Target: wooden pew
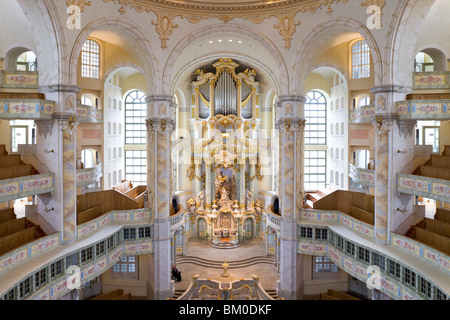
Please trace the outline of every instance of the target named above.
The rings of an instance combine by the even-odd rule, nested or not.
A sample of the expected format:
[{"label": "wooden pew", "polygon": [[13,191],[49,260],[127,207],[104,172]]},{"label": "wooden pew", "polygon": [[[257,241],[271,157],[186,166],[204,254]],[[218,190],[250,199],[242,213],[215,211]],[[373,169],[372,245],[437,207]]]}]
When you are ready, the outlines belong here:
[{"label": "wooden pew", "polygon": [[342,300],[338,298],[324,293],[320,293],[320,297],[319,300]]},{"label": "wooden pew", "polygon": [[450,210],[449,210],[442,208],[437,208],[437,213],[436,211],[435,219],[441,221],[448,223],[450,223]]},{"label": "wooden pew", "polygon": [[37,239],[37,230],[36,232],[37,227],[35,226],[10,235],[2,238],[0,238],[0,254],[3,254],[9,251],[13,250],[22,246]]},{"label": "wooden pew", "polygon": [[100,206],[95,206],[93,207],[77,214],[77,224],[79,225],[95,219],[96,218],[100,216],[105,212],[103,212],[100,211]]},{"label": "wooden pew", "polygon": [[450,180],[450,169],[444,168],[438,168],[430,166],[425,166],[425,165],[420,167],[420,175],[426,177],[445,180]]},{"label": "wooden pew", "polygon": [[137,186],[131,189],[125,193],[128,196],[133,199],[138,203],[140,208],[143,208],[145,204],[144,201],[144,196],[147,189],[147,186],[141,185],[142,186]]},{"label": "wooden pew", "polygon": [[20,155],[0,155],[0,168],[14,167],[17,166],[21,165],[21,162]]},{"label": "wooden pew", "polygon": [[124,295],[124,293],[123,289],[117,289],[108,293],[102,294],[99,295],[88,300],[110,300],[116,297],[118,297]]},{"label": "wooden pew", "polygon": [[21,165],[17,166],[4,168],[0,168],[0,180],[15,178],[25,176],[32,175],[32,169],[31,165]]},{"label": "wooden pew", "polygon": [[127,293],[129,294],[125,294],[120,296],[115,297],[109,300],[132,300],[132,298],[131,293]]},{"label": "wooden pew", "polygon": [[362,299],[353,296],[344,292],[338,291],[333,289],[329,289],[327,293],[328,295],[333,296],[340,299],[341,300],[360,300]]},{"label": "wooden pew", "polygon": [[415,230],[415,239],[423,243],[428,245],[433,248],[443,252],[447,254],[450,254],[450,239],[441,235],[432,232],[421,228],[416,227]]},{"label": "wooden pew", "polygon": [[130,180],[123,180],[122,183],[119,184],[114,187],[113,186],[113,190],[116,190],[122,193],[125,193],[133,188],[133,186]]},{"label": "wooden pew", "polygon": [[8,208],[0,210],[0,223],[2,223],[11,220],[16,219],[16,216],[14,212],[14,208]]},{"label": "wooden pew", "polygon": [[353,205],[352,204],[350,215],[355,218],[365,223],[372,225],[374,225],[374,213],[369,212]]},{"label": "wooden pew", "polygon": [[425,222],[424,226],[426,230],[439,234],[445,237],[450,238],[450,224],[448,223],[437,220],[425,218]]},{"label": "wooden pew", "polygon": [[432,155],[431,158],[431,165],[432,167],[445,168],[449,169],[450,167],[450,156],[444,156]]},{"label": "wooden pew", "polygon": [[19,219],[11,220],[0,224],[0,238],[19,232],[28,228],[27,219],[25,218],[21,218]]},{"label": "wooden pew", "polygon": [[0,155],[6,155],[8,154],[6,150],[6,145],[0,145]]}]

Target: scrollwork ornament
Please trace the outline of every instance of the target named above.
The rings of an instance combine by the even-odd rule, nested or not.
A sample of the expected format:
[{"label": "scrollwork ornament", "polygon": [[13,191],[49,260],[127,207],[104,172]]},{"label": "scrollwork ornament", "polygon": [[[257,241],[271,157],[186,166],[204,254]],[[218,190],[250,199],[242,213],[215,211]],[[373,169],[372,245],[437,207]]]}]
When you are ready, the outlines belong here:
[{"label": "scrollwork ornament", "polygon": [[383,118],[384,117],[380,115],[376,115],[373,117],[372,124],[374,125],[376,134],[377,134],[378,138],[379,138],[384,134],[388,132],[392,129],[392,125],[393,123],[391,119],[387,119]]},{"label": "scrollwork ornament", "polygon": [[74,137],[76,133],[77,128],[79,124],[77,117],[74,115],[72,116],[70,116],[66,119],[60,120],[60,123],[59,121],[61,131],[68,134],[70,137],[70,141],[73,142]]}]

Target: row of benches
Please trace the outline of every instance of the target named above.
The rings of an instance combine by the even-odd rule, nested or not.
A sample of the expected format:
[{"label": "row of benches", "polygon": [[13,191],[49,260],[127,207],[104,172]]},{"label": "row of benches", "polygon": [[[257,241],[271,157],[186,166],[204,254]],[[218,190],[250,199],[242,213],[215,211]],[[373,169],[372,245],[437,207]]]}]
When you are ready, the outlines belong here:
[{"label": "row of benches", "polygon": [[22,246],[30,242],[37,240],[45,235],[44,231],[37,225],[25,218],[18,219],[14,213],[13,208],[8,208],[0,211],[0,254],[4,254]]},{"label": "row of benches", "polygon": [[0,145],[0,180],[15,178],[25,176],[32,175],[36,173],[34,169],[31,165],[25,163],[21,160],[20,155],[9,155],[6,149],[5,145]]},{"label": "row of benches", "polygon": [[437,179],[450,180],[450,146],[446,146],[444,150],[442,155],[432,155],[429,161],[428,161],[423,165],[418,168],[414,173],[418,175]]},{"label": "row of benches", "polygon": [[338,291],[336,290],[330,289],[326,292],[328,293],[320,293],[319,296],[320,297],[316,300],[361,300],[361,299],[354,296],[345,292]]},{"label": "row of benches", "polygon": [[426,218],[413,227],[407,234],[407,235],[416,240],[423,243],[428,245],[438,250],[447,254],[450,254],[450,210],[438,208],[434,219]]},{"label": "row of benches", "polygon": [[88,300],[133,300],[131,293],[125,294],[123,289],[118,289],[107,293],[99,295]]}]

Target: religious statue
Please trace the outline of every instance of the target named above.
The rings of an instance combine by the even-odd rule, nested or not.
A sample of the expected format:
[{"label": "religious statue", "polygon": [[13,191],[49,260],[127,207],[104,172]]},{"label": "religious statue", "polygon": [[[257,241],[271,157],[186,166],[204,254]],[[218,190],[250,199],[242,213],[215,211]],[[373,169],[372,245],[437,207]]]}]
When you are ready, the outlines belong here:
[{"label": "religious statue", "polygon": [[247,200],[246,207],[246,211],[249,212],[254,212],[255,210],[255,206],[252,193],[251,191],[247,191],[246,200]]},{"label": "religious statue", "polygon": [[220,194],[220,189],[223,185],[227,178],[226,176],[222,176],[221,172],[219,170],[219,173],[216,178],[214,182],[215,186],[215,197],[217,200]]},{"label": "religious statue", "polygon": [[195,214],[196,205],[196,201],[192,198],[191,197],[188,201],[188,204],[189,212],[191,215]]},{"label": "religious statue", "polygon": [[204,194],[203,190],[201,191],[200,192],[197,197],[197,204],[199,208],[200,211],[204,211],[205,207],[204,200]]},{"label": "religious statue", "polygon": [[220,191],[220,195],[221,195],[219,202],[219,205],[220,211],[231,211],[232,203],[232,202],[229,197],[228,191],[224,188],[226,187],[222,187]]},{"label": "religious statue", "polygon": [[261,215],[262,211],[262,202],[258,199],[257,198],[255,206],[255,210],[257,214],[257,215]]}]

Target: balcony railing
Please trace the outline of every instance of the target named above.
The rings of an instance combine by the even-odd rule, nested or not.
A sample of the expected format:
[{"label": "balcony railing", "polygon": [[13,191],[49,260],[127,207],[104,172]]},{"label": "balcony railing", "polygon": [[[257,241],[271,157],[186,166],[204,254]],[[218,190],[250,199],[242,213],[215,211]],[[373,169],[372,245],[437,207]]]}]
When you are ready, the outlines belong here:
[{"label": "balcony railing", "polygon": [[374,105],[368,105],[370,106],[366,106],[360,107],[355,110],[350,111],[350,122],[355,124],[362,123],[372,123],[372,119],[376,112],[375,107]]},{"label": "balcony railing", "polygon": [[446,71],[428,72],[413,73],[413,77],[412,81],[414,90],[433,89],[450,89],[450,72]]},{"label": "balcony railing", "polygon": [[368,187],[375,187],[375,185],[376,175],[374,170],[371,170],[359,168],[350,163],[349,166],[349,177],[356,183],[363,186]]},{"label": "balcony railing", "polygon": [[103,166],[104,165],[100,164],[95,167],[84,169],[80,169],[76,171],[76,183],[77,187],[81,187],[93,184],[99,182],[100,179],[103,175]]},{"label": "balcony railing", "polygon": [[103,123],[103,110],[101,109],[97,109],[93,107],[85,105],[78,104],[76,108],[76,112],[78,117],[78,120],[83,123],[83,122],[94,123]]},{"label": "balcony railing", "polygon": [[399,173],[397,176],[397,191],[402,193],[419,196],[444,202],[449,203],[450,201],[450,188],[449,181],[421,176],[403,174]]},{"label": "balcony railing", "polygon": [[446,120],[450,119],[450,111],[449,107],[450,103],[450,100],[410,100],[406,101],[397,102],[397,110],[400,120]]},{"label": "balcony railing", "polygon": [[39,89],[39,71],[10,71],[0,70],[0,88],[15,89]]},{"label": "balcony railing", "polygon": [[55,109],[55,102],[53,101],[37,99],[0,99],[0,119],[16,119],[39,120],[44,120],[51,119]]},{"label": "balcony railing", "polygon": [[34,195],[38,195],[53,192],[55,188],[54,185],[55,173],[47,173],[45,174],[35,175],[9,179],[1,180],[0,183],[0,203],[22,198]]}]

